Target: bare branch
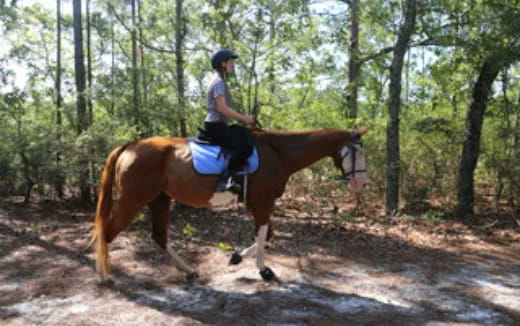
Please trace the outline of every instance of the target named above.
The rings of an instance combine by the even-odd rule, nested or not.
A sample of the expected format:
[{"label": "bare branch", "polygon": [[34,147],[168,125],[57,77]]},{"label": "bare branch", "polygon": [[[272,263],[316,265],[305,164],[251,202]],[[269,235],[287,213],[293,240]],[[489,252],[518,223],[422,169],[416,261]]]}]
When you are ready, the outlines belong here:
[{"label": "bare branch", "polygon": [[[155,51],[161,53],[174,54],[176,53],[174,49],[168,48],[163,48],[157,47],[149,43],[143,38],[142,43],[147,49]],[[109,5],[109,9],[111,12],[116,18],[119,23],[124,27],[126,31],[130,33],[132,32],[132,28],[126,25],[122,18],[120,17],[114,8],[110,3]]]},{"label": "bare branch", "polygon": [[[445,46],[454,45],[456,44],[451,44],[440,42],[430,38],[419,41],[411,42],[408,46],[408,48],[424,46]],[[383,48],[376,52],[365,56],[360,59],[360,64],[362,64],[366,62],[389,53],[393,51],[394,50],[394,46],[390,46]]]},{"label": "bare branch", "polygon": [[391,52],[394,50],[394,46],[390,46],[382,49],[375,53],[370,54],[361,58],[360,59],[360,64],[362,64],[366,62],[374,59],[381,56]]},{"label": "bare branch", "polygon": [[146,42],[147,41],[143,39],[142,43],[147,49],[155,51],[161,53],[172,54],[176,54],[176,51],[173,49],[167,48],[163,48],[157,47]]}]

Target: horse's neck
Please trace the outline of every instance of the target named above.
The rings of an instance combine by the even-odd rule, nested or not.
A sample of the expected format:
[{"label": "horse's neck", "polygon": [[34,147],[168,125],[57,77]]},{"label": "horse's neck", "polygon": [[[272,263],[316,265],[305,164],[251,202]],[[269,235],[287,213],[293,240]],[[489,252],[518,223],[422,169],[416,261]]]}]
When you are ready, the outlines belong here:
[{"label": "horse's neck", "polygon": [[344,130],[334,129],[325,129],[320,130],[301,132],[295,132],[279,133],[273,134],[271,144],[279,154],[283,161],[287,162],[287,169],[291,174],[314,163],[324,157],[332,154],[339,150],[341,146],[350,140],[350,136],[348,132]]}]

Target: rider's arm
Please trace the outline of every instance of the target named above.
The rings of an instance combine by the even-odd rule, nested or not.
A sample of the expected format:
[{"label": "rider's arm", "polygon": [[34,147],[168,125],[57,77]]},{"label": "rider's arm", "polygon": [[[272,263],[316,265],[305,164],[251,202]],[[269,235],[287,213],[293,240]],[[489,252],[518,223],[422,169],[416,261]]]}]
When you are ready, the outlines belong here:
[{"label": "rider's arm", "polygon": [[226,105],[224,95],[219,95],[216,97],[217,111],[220,113],[225,116],[242,122],[246,124],[252,124],[254,121],[253,117],[244,115],[234,111]]}]

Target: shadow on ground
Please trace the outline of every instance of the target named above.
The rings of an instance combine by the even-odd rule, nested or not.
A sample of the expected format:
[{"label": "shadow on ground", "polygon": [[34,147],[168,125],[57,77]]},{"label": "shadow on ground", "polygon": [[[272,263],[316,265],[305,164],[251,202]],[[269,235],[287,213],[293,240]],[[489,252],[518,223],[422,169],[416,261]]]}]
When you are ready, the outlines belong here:
[{"label": "shadow on ground", "polygon": [[[184,209],[173,211],[170,243],[202,273],[202,278],[194,283],[187,282],[182,274],[172,267],[166,255],[156,248],[149,238],[150,225],[146,219],[135,223],[111,245],[113,283],[104,285],[98,284],[91,252],[82,250],[88,240],[92,216],[87,212],[61,211],[48,207],[30,209],[18,206],[5,206],[0,218],[0,320],[8,324],[132,324],[159,324],[172,322],[194,324],[226,324],[357,325],[361,324],[382,325],[425,324],[429,322],[444,324],[464,322],[469,323],[513,325],[520,321],[520,267],[518,253],[505,247],[500,256],[488,251],[459,250],[455,248],[429,248],[390,236],[375,235],[353,224],[324,223],[322,218],[309,216],[303,219],[280,216],[275,218],[277,239],[269,250],[267,262],[280,276],[282,283],[267,283],[261,280],[251,260],[238,267],[227,267],[228,252],[217,249],[217,243],[222,242],[241,248],[251,245],[253,221],[240,210],[220,211]],[[181,232],[188,222],[196,230],[195,234],[187,235]]]}]

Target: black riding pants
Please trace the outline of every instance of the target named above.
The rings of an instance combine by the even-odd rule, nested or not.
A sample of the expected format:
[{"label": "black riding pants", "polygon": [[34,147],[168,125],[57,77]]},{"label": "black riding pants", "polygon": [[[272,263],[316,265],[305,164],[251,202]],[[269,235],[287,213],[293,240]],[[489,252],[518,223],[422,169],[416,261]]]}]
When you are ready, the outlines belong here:
[{"label": "black riding pants", "polygon": [[244,166],[248,158],[251,154],[253,150],[253,145],[245,128],[235,126],[231,127],[223,122],[205,122],[205,130],[210,139],[230,152],[230,154],[226,161],[226,166],[228,174],[233,174],[240,171]]}]

